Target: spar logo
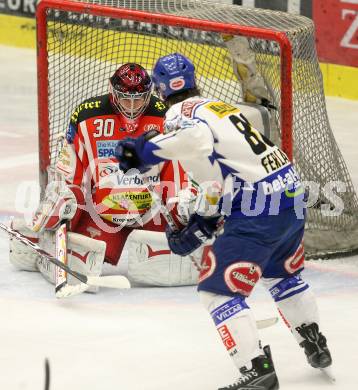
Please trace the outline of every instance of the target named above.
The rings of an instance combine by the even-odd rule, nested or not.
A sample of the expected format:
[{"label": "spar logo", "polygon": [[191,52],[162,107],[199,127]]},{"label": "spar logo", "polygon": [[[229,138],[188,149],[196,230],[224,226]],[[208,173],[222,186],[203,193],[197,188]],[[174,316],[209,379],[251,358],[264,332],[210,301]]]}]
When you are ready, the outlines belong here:
[{"label": "spar logo", "polygon": [[183,76],[179,76],[181,77],[177,77],[170,80],[169,85],[172,90],[179,90],[183,88],[185,84],[185,81]]},{"label": "spar logo", "polygon": [[98,158],[109,158],[114,157],[115,150],[118,143],[118,141],[98,141],[96,142],[97,152]]}]

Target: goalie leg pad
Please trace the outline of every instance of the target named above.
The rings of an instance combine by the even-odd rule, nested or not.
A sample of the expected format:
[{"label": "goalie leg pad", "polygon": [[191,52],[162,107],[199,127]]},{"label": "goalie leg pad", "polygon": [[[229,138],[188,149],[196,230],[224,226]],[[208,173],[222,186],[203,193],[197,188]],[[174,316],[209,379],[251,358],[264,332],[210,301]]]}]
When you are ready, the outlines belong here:
[{"label": "goalie leg pad", "polygon": [[[40,256],[31,248],[22,243],[11,236],[9,246],[10,249],[9,254],[9,261],[17,268],[21,270],[32,271],[38,271],[36,263]],[[11,228],[26,236],[29,240],[37,244],[39,240],[39,235],[27,227],[25,220],[18,218],[11,221]]]},{"label": "goalie leg pad", "polygon": [[303,339],[297,331],[296,328],[301,326],[303,323],[308,324],[315,323],[319,324],[319,317],[317,305],[315,297],[309,285],[303,281],[300,275],[296,275],[281,279],[271,278],[272,279],[262,278],[262,281],[265,286],[270,292],[284,321],[289,328],[299,344]]},{"label": "goalie leg pad", "polygon": [[247,304],[244,297],[238,294],[234,297],[230,297],[216,294],[205,291],[199,291],[201,301],[211,315],[215,325],[224,345],[231,357],[235,365],[238,369],[251,363],[251,360],[263,353],[260,347],[260,342],[255,320],[248,305]]},{"label": "goalie leg pad", "polygon": [[128,249],[128,277],[133,282],[147,285],[158,286],[173,286],[192,285],[197,284],[198,278],[198,272],[189,256],[182,257],[174,254],[170,251],[164,231],[160,232],[139,230],[133,230],[129,236],[127,241]]},{"label": "goalie leg pad", "polygon": [[[105,242],[93,239],[77,233],[69,232],[68,235],[68,242],[67,246],[68,250],[68,266],[73,270],[88,276],[100,276],[102,269],[106,247]],[[55,283],[55,265],[44,259],[39,259],[37,263],[39,269],[46,280],[53,284]],[[40,240],[40,244],[45,250],[54,255],[55,255],[55,233],[50,231],[45,231]],[[75,285],[81,283],[77,279],[70,275],[68,275],[68,285]],[[96,292],[99,289],[95,287],[92,287],[86,291]]]}]

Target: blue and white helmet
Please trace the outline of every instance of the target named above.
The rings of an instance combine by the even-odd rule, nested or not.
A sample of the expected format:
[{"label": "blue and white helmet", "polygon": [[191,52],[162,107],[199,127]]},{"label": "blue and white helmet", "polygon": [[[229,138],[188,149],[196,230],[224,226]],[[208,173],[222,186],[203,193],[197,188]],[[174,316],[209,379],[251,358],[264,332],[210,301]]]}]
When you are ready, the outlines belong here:
[{"label": "blue and white helmet", "polygon": [[174,53],[162,57],[158,59],[153,69],[152,78],[156,90],[160,93],[161,97],[165,99],[172,95],[189,89],[196,88],[195,77],[195,73],[194,75],[195,68],[192,62],[184,56],[178,53]]}]

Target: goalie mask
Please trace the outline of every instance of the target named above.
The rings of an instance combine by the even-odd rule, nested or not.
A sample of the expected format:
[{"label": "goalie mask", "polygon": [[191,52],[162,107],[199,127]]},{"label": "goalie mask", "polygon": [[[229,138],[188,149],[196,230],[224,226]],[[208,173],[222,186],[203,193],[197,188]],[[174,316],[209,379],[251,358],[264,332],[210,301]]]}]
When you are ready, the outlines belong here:
[{"label": "goalie mask", "polygon": [[127,63],[118,68],[109,81],[109,90],[111,103],[117,111],[121,113],[130,120],[133,120],[139,117],[146,109],[149,103],[152,87],[152,82],[149,75],[143,67],[135,63]]},{"label": "goalie mask", "polygon": [[194,75],[195,68],[192,62],[184,56],[178,53],[175,53],[159,58],[154,67],[152,76],[156,91],[164,99],[168,98],[171,95],[179,93],[189,89],[196,88],[195,77],[195,73]]}]

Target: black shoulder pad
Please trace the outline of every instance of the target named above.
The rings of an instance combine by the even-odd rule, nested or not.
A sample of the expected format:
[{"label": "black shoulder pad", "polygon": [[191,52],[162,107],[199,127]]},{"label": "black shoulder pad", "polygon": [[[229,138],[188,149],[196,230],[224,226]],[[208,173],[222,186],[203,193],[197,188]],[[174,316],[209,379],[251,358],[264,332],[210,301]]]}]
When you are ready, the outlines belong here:
[{"label": "black shoulder pad", "polygon": [[95,116],[109,115],[115,113],[110,103],[108,94],[87,99],[82,102],[74,111],[71,116],[70,121],[72,124],[76,124],[82,121]]},{"label": "black shoulder pad", "polygon": [[144,114],[147,115],[151,116],[164,117],[166,112],[167,112],[168,108],[165,104],[165,103],[155,96],[152,95],[148,106]]}]

